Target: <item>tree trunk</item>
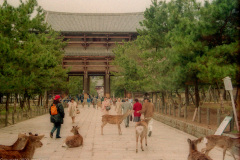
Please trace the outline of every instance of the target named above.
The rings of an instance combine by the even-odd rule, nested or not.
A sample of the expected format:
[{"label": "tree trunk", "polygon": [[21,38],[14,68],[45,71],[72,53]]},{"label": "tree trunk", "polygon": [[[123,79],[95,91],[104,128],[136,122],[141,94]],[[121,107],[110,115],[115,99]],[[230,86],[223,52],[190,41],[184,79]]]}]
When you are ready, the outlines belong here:
[{"label": "tree trunk", "polygon": [[36,106],[40,106],[41,95],[39,95],[38,100],[38,105]]},{"label": "tree trunk", "polygon": [[165,96],[163,91],[162,94],[162,105],[165,106]]},{"label": "tree trunk", "polygon": [[185,101],[187,106],[189,106],[189,90],[188,85],[185,85]]},{"label": "tree trunk", "polygon": [[198,80],[196,77],[195,86],[195,97],[196,101],[195,105],[197,109],[199,106],[200,99],[199,94],[199,90],[198,86],[199,88],[198,84]]},{"label": "tree trunk", "polygon": [[181,94],[178,93],[178,90],[176,90],[176,93],[178,97],[179,103],[180,105],[182,103]]},{"label": "tree trunk", "polygon": [[27,96],[27,101],[28,111],[30,111],[31,110],[30,105],[30,96]]},{"label": "tree trunk", "polygon": [[14,112],[16,112],[17,99],[17,95],[19,95],[15,93],[14,108]]}]

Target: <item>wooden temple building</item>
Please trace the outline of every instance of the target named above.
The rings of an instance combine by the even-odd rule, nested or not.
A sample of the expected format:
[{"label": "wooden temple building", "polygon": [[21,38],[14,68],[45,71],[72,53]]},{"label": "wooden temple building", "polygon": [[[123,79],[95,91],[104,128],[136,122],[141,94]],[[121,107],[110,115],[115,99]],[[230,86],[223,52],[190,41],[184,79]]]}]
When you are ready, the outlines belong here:
[{"label": "wooden temple building", "polygon": [[83,76],[83,82],[84,94],[89,93],[90,77],[88,76],[104,76],[104,95],[108,97],[110,96],[110,77],[112,73],[117,71],[115,67],[111,63],[114,59],[114,54],[112,50],[116,47],[116,43],[121,44],[125,41],[130,41],[136,39],[137,35],[136,28],[140,28],[139,22],[143,20],[143,13],[69,13],[46,11],[46,22],[51,25],[54,30],[60,31],[62,36],[64,37],[64,41],[67,41],[67,45],[64,49],[65,53],[63,60],[63,67],[66,68],[71,67],[71,71],[67,74],[70,76]]}]

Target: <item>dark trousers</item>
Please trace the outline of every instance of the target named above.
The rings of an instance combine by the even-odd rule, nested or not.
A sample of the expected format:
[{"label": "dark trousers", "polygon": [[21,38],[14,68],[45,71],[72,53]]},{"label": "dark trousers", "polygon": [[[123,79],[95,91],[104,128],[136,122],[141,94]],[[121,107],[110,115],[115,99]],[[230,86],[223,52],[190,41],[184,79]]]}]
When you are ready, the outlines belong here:
[{"label": "dark trousers", "polygon": [[60,135],[61,123],[54,123],[54,127],[52,129],[51,133],[55,133],[53,132],[57,129],[56,137],[59,137]]}]

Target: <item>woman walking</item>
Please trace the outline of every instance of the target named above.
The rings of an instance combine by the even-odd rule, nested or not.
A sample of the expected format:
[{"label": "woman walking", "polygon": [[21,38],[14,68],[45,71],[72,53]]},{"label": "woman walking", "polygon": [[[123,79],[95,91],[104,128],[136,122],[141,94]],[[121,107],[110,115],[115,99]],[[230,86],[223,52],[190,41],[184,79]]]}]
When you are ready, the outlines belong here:
[{"label": "woman walking", "polygon": [[74,98],[71,98],[71,102],[69,104],[68,109],[69,115],[72,119],[72,123],[76,122],[75,121],[76,114],[77,110],[77,104],[74,100]]},{"label": "woman walking", "polygon": [[57,129],[56,138],[61,138],[60,135],[61,124],[63,124],[63,119],[65,115],[63,106],[60,101],[61,98],[60,95],[56,95],[54,99],[53,103],[50,108],[49,112],[51,116],[50,119],[51,122],[54,123],[54,127],[52,129],[50,133],[50,136],[52,139],[54,131]]},{"label": "woman walking", "polygon": [[117,115],[122,115],[122,109],[121,105],[122,103],[120,98],[119,97],[116,103],[116,109]]},{"label": "woman walking", "polygon": [[136,123],[140,121],[141,113],[138,113],[138,110],[139,112],[142,108],[141,102],[140,104],[138,100],[139,99],[135,99],[135,104],[133,106],[134,113],[134,117],[133,122],[137,122]]}]

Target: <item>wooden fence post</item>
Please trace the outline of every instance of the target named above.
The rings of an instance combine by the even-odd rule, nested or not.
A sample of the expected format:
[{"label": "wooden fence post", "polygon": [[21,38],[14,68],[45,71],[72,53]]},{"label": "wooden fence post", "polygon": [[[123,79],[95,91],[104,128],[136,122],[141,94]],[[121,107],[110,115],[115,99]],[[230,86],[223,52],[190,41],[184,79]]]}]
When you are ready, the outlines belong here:
[{"label": "wooden fence post", "polygon": [[176,117],[176,109],[174,105],[173,106],[173,116]]},{"label": "wooden fence post", "polygon": [[198,110],[198,123],[201,123],[201,107],[199,105]]},{"label": "wooden fence post", "polygon": [[220,109],[217,109],[217,125],[219,126],[221,122],[221,116]]},{"label": "wooden fence post", "polygon": [[12,123],[13,125],[15,121],[14,120],[14,109],[12,112]]},{"label": "wooden fence post", "polygon": [[171,107],[172,105],[170,103],[169,108],[169,115],[171,115]]},{"label": "wooden fence post", "polygon": [[179,104],[178,107],[178,117],[181,117],[181,104]]},{"label": "wooden fence post", "polygon": [[187,104],[185,104],[184,107],[184,118],[187,119]]},{"label": "wooden fence post", "polygon": [[207,125],[210,125],[210,110],[208,106],[207,111]]},{"label": "wooden fence post", "polygon": [[165,106],[163,104],[162,106],[162,113],[163,115],[164,111]]}]

